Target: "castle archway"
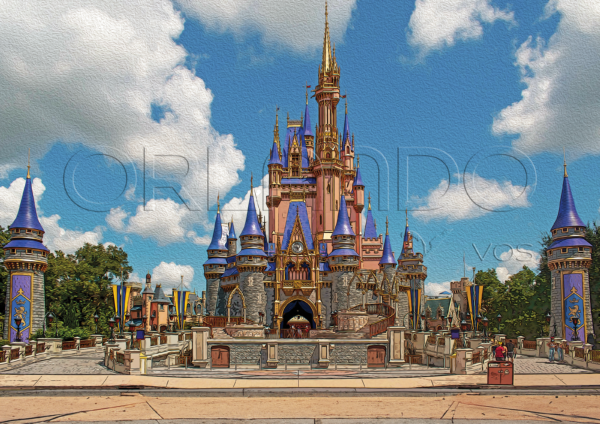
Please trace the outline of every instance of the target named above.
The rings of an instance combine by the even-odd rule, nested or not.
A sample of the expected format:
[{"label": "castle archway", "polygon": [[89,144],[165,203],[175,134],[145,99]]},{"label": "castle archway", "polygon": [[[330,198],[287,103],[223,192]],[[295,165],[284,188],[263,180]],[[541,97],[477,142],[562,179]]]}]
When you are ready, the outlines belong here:
[{"label": "castle archway", "polygon": [[295,296],[286,300],[282,305],[283,312],[282,313],[281,329],[289,329],[288,321],[298,315],[307,319],[312,329],[316,328],[315,316],[318,314],[315,307],[310,300],[300,296]]}]

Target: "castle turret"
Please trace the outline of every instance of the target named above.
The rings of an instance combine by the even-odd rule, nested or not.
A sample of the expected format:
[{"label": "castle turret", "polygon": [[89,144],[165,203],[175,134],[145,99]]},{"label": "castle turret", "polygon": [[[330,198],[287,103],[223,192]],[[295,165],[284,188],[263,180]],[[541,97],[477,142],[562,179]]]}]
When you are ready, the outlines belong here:
[{"label": "castle turret", "polygon": [[246,307],[246,317],[255,322],[259,322],[259,312],[265,313],[266,307],[266,294],[263,281],[264,277],[264,272],[267,266],[267,256],[264,250],[264,234],[257,216],[255,203],[253,193],[252,182],[251,185],[251,191],[246,218],[245,225],[240,235],[240,239],[242,250],[238,253],[236,263],[239,274],[239,286],[244,296]]},{"label": "castle turret", "polygon": [[[4,265],[9,273],[9,281],[7,285],[5,318],[3,339],[8,339],[12,342],[19,340],[23,342],[28,342],[31,336],[39,329],[43,328],[45,312],[44,274],[47,268],[47,255],[49,251],[42,242],[44,230],[39,221],[32,189],[29,164],[20,207],[16,218],[10,227],[11,239],[4,247],[5,256]],[[20,319],[19,325],[16,323]]]},{"label": "castle turret", "polygon": [[340,205],[336,226],[332,234],[332,240],[333,250],[328,256],[330,269],[333,271],[332,282],[333,310],[340,310],[349,308],[361,303],[362,293],[354,287],[351,287],[350,282],[359,264],[359,256],[355,249],[355,234],[350,223],[348,209],[346,203],[345,196],[341,196]]},{"label": "castle turret", "polygon": [[585,341],[588,333],[593,333],[589,285],[589,268],[591,264],[592,245],[585,240],[586,227],[577,212],[571,190],[567,172],[567,166],[565,160],[563,183],[558,215],[551,230],[552,236],[552,244],[547,248],[548,262],[551,273],[552,286],[551,307],[552,320],[550,328],[557,328],[555,336],[573,340]]},{"label": "castle turret", "polygon": [[228,248],[228,252],[227,257],[236,256],[237,246],[237,238],[232,217],[231,221],[229,225],[229,228],[227,240]]},{"label": "castle turret", "polygon": [[379,261],[382,256],[382,249],[383,243],[382,236],[377,233],[376,225],[371,210],[371,197],[369,193],[368,200],[368,207],[366,221],[361,245],[362,261],[362,268],[366,269],[375,270],[379,269]]},{"label": "castle turret", "polygon": [[354,204],[354,208],[359,215],[364,208],[364,193],[365,185],[364,185],[360,171],[359,163],[359,159],[357,157],[357,161],[356,174],[353,182]]},{"label": "castle turret", "polygon": [[226,242],[226,235],[223,234],[223,229],[221,220],[219,198],[217,201],[218,210],[216,216],[212,240],[207,250],[208,254],[208,259],[204,264],[204,274],[207,281],[207,290],[208,294],[207,303],[207,309],[209,314],[214,315],[216,314],[220,289],[219,285],[219,281],[226,268],[227,263],[226,259],[228,252],[228,248]]},{"label": "castle turret", "polygon": [[[406,224],[402,251],[398,260],[398,266],[396,274],[404,286],[409,286],[411,290],[421,289],[421,300],[420,304],[424,305],[424,283],[427,276],[427,268],[423,263],[423,257],[422,253],[417,253],[413,252],[413,237],[410,231],[408,223],[408,215],[406,211]],[[405,292],[405,296],[399,295],[398,316],[402,319],[408,312],[408,292]],[[402,323],[402,325],[408,325],[407,321]]]},{"label": "castle turret", "polygon": [[[145,287],[142,293],[142,303],[143,307],[142,311],[142,315],[144,315],[148,318],[150,317],[151,311],[151,303],[154,297],[154,292],[151,287],[151,275],[148,270],[148,272],[146,276],[146,280]],[[148,319],[146,321],[145,331],[151,331],[151,325],[150,320]]]}]

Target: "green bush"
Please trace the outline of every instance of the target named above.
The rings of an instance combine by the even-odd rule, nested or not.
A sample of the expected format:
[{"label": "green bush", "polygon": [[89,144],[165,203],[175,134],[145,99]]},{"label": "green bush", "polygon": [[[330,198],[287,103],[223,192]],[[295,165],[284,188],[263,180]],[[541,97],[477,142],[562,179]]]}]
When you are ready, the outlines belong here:
[{"label": "green bush", "polygon": [[[86,328],[69,328],[64,326],[62,322],[58,321],[58,338],[60,338],[64,341],[69,341],[74,340],[74,337],[79,337],[83,340],[88,339],[93,332]],[[55,325],[53,322],[52,328],[46,330],[46,338],[52,338],[56,337],[56,332]],[[38,329],[35,334],[31,338],[32,340],[36,340],[43,337],[43,329]]]},{"label": "green bush", "polygon": [[4,346],[5,345],[9,345],[10,343],[10,341],[8,340],[1,339],[0,342],[0,347]]}]

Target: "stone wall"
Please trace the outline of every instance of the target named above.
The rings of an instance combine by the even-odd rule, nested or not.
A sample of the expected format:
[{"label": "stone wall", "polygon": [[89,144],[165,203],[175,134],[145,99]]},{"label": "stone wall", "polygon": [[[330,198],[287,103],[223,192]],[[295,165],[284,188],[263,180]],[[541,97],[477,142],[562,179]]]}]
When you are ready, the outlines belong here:
[{"label": "stone wall", "polygon": [[217,300],[218,302],[219,285],[220,279],[207,279],[207,311],[209,315],[215,316],[216,314]]},{"label": "stone wall", "polygon": [[262,342],[258,343],[230,344],[220,344],[217,346],[225,346],[229,347],[230,351],[230,366],[245,364],[258,365],[259,358],[261,355]]},{"label": "stone wall", "polygon": [[215,315],[218,316],[226,316],[227,314],[227,300],[229,296],[229,293],[224,292],[222,288],[218,287],[217,301],[215,311]]},{"label": "stone wall", "polygon": [[[362,304],[362,290],[357,290],[355,285],[352,287],[348,287],[353,277],[354,273],[350,271],[333,272],[332,293],[332,309],[340,311],[357,305]],[[349,296],[349,302],[348,299],[348,294]]]},{"label": "stone wall", "polygon": [[264,275],[262,272],[244,272],[240,274],[240,288],[244,294],[247,311],[247,319],[249,319],[256,323],[259,323],[259,312],[265,312],[266,306],[266,298],[267,298],[263,281]]},{"label": "stone wall", "polygon": [[322,312],[324,316],[324,324],[325,328],[329,328],[331,324],[332,303],[331,292],[331,287],[327,287],[321,289]]},{"label": "stone wall", "polygon": [[[332,364],[347,365],[359,365],[362,363],[365,367],[367,363],[367,352],[368,346],[375,345],[377,344],[350,344],[342,343],[344,344],[337,343],[332,350],[330,355]],[[382,344],[387,348],[387,343]]]},{"label": "stone wall", "polygon": [[318,360],[317,344],[280,344],[278,352],[280,364],[284,365],[287,361],[287,365],[308,365],[312,363],[316,363]]}]

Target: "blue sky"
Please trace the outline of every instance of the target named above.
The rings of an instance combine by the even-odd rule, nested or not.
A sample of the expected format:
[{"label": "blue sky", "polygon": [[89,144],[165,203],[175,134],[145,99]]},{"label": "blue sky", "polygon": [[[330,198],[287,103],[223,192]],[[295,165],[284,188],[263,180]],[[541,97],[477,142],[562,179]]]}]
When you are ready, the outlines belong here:
[{"label": "blue sky", "polygon": [[[305,84],[316,86],[323,34],[323,1],[167,1],[113,3],[63,1],[59,8],[48,2],[29,7],[15,1],[3,0],[0,30],[1,129],[4,158],[0,166],[1,226],[13,221],[25,176],[27,148],[31,148],[35,191],[48,247],[72,252],[85,241],[113,243],[126,249],[138,277],[150,270],[165,287],[176,285],[182,273],[187,286],[201,291],[205,286],[202,268],[214,220],[218,191],[226,220],[232,216],[241,230],[252,172],[256,182],[267,173],[264,165],[272,143],[276,104],[283,127],[287,113],[296,120],[304,109]],[[380,232],[388,215],[396,257],[401,249],[405,207],[429,271],[430,293],[436,293],[463,275],[463,254],[468,267],[495,268],[504,279],[525,265],[535,267],[541,236],[554,224],[562,181],[562,148],[566,149],[571,184],[580,216],[587,223],[598,219],[598,178],[600,111],[599,59],[593,53],[600,45],[600,7],[593,2],[460,0],[362,1],[329,1],[329,18],[341,76],[341,92],[347,92],[350,126]],[[316,124],[316,102],[310,100],[311,121]]]}]

